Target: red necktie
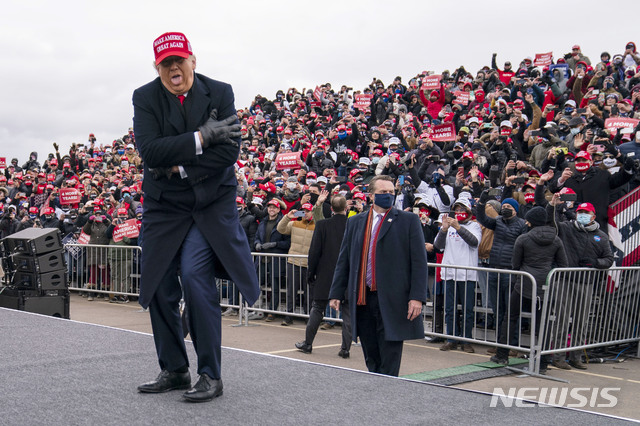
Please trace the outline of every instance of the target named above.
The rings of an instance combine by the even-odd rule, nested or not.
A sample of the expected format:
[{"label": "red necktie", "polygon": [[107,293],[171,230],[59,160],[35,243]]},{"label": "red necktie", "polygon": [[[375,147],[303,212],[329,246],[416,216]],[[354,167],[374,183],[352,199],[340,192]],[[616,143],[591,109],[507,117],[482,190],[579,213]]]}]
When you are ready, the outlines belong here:
[{"label": "red necktie", "polygon": [[377,241],[377,236],[378,230],[382,222],[382,214],[375,214],[374,219],[378,221],[375,223],[371,232],[367,263],[366,277],[365,282],[368,288],[370,289],[372,288],[373,268],[374,254],[373,256],[374,247]]},{"label": "red necktie", "polygon": [[179,95],[177,96],[182,106],[184,104],[185,96],[186,95]]}]

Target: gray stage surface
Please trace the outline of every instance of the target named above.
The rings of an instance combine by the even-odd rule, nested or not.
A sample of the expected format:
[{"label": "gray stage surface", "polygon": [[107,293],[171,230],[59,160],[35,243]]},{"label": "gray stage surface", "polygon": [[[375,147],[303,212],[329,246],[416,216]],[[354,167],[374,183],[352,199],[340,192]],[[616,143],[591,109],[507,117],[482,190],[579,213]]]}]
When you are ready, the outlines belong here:
[{"label": "gray stage surface", "polygon": [[[261,424],[294,425],[355,424],[379,425],[412,424],[576,424],[589,425],[614,424],[622,420],[572,410],[550,407],[518,408],[490,408],[490,395],[461,390],[226,348],[222,349],[224,395],[208,403],[192,404],[181,401],[181,390],[157,395],[138,394],[135,387],[159,374],[152,336],[133,332],[64,320],[0,308],[0,424],[14,425],[137,424]],[[191,363],[195,364],[194,348],[188,343]],[[196,372],[192,369],[193,380],[197,380]]]}]

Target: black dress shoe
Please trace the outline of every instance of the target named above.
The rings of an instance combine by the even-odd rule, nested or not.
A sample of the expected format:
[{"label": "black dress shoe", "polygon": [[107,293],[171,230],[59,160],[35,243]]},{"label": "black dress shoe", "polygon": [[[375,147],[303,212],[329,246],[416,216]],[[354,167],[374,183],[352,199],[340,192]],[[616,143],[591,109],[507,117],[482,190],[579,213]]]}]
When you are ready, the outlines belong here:
[{"label": "black dress shoe", "polygon": [[350,357],[350,352],[347,350],[341,349],[338,354],[339,357],[346,359]]},{"label": "black dress shoe", "polygon": [[295,343],[295,347],[301,351],[305,353],[311,353],[312,351],[312,346],[311,344],[307,344],[306,341],[303,341]]},{"label": "black dress shoe", "polygon": [[191,377],[189,371],[183,373],[175,372],[170,372],[163,369],[155,381],[142,384],[137,388],[139,392],[146,393],[161,393],[178,389],[189,389],[191,385]]},{"label": "black dress shoe", "polygon": [[183,394],[183,398],[190,402],[205,402],[210,400],[223,394],[223,384],[221,379],[212,379],[206,373],[201,374],[199,379],[195,386]]}]

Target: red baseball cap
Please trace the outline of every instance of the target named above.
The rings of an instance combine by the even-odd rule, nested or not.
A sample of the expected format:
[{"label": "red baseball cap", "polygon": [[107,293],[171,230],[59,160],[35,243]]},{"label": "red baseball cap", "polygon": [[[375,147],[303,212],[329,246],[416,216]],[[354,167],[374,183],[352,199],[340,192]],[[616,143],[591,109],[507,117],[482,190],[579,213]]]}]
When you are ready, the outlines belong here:
[{"label": "red baseball cap", "polygon": [[473,160],[474,159],[474,155],[473,152],[469,151],[465,151],[467,152],[464,152],[462,157],[464,158],[468,158]]},{"label": "red baseball cap", "polygon": [[586,151],[581,151],[577,153],[575,157],[576,159],[581,158],[591,161],[592,159],[590,154]]},{"label": "red baseball cap", "polygon": [[303,209],[310,211],[313,209],[313,205],[309,203],[305,203],[300,207]]},{"label": "red baseball cap", "polygon": [[353,196],[353,198],[355,198],[362,199],[360,200],[366,201],[366,195],[364,193],[360,192],[356,192]]},{"label": "red baseball cap", "polygon": [[317,174],[314,172],[308,172],[306,175],[307,178],[314,177],[312,178],[317,178]]},{"label": "red baseball cap", "polygon": [[239,196],[237,196],[236,199],[236,203],[244,204],[245,202],[243,198]]},{"label": "red baseball cap", "polygon": [[170,56],[176,56],[184,58],[188,58],[192,53],[191,45],[183,33],[175,32],[169,32],[163,34],[154,40],[153,47],[154,45],[155,62],[157,66],[166,58]]},{"label": "red baseball cap", "polygon": [[117,215],[120,216],[127,216],[128,214],[128,210],[125,208],[118,208],[117,211]]},{"label": "red baseball cap", "polygon": [[278,200],[274,198],[275,199],[270,200],[267,204],[267,206],[272,205],[278,207],[280,210],[282,207],[282,206]]},{"label": "red baseball cap", "polygon": [[579,210],[586,211],[596,214],[595,213],[595,209],[593,205],[591,203],[585,202],[586,203],[582,203],[577,206],[576,211],[581,211]]}]

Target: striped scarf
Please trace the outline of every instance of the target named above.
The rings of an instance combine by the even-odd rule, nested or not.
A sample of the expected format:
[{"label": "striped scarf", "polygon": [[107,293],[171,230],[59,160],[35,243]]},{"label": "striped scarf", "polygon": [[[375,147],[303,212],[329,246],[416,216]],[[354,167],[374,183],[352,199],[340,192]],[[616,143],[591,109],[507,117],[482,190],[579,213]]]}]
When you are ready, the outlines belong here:
[{"label": "striped scarf", "polygon": [[372,221],[373,223],[375,213],[373,208],[371,208],[367,217],[361,258],[358,279],[358,294],[357,305],[366,305],[366,280],[367,264],[369,253],[369,249],[371,242],[371,238],[375,238],[376,243],[373,246],[371,255],[372,257],[372,281],[371,290],[374,291],[378,288],[376,287],[375,264],[375,260],[377,240],[382,225],[390,210],[387,211],[380,220],[380,225],[378,228],[376,235],[372,235]]}]

